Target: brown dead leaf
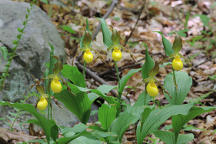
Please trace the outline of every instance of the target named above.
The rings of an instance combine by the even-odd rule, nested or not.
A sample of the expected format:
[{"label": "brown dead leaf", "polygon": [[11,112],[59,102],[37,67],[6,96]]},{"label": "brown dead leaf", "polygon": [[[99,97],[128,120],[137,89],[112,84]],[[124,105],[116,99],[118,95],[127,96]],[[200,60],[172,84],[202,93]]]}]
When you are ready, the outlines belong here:
[{"label": "brown dead leaf", "polygon": [[8,142],[9,141],[13,141],[13,143],[24,142],[26,142],[37,138],[38,137],[32,136],[30,136],[20,132],[13,131],[9,131],[9,130],[4,128],[0,128],[0,139],[1,137],[4,141]]}]

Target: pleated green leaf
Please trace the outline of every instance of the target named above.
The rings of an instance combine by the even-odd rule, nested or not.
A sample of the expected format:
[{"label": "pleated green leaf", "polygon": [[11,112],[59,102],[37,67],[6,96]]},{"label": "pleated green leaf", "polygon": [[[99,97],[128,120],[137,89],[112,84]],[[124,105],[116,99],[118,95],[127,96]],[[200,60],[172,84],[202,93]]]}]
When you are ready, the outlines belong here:
[{"label": "pleated green leaf", "polygon": [[53,120],[49,120],[42,115],[38,112],[37,111],[33,105],[29,104],[17,103],[13,103],[2,101],[1,100],[0,105],[5,105],[13,107],[18,109],[21,110],[28,112],[34,116],[37,120],[39,122],[35,122],[39,124],[44,131],[46,136],[46,139],[49,141],[51,137],[54,141],[57,139],[58,135],[58,128],[56,124]]},{"label": "pleated green leaf", "polygon": [[76,85],[80,87],[86,87],[86,85],[84,77],[82,73],[80,73],[80,72],[76,66],[64,65],[62,70],[61,72],[64,77],[70,80]]},{"label": "pleated green leaf", "polygon": [[107,25],[105,20],[104,19],[100,19],[102,32],[103,36],[103,43],[109,48],[112,44],[112,34]]},{"label": "pleated green leaf", "polygon": [[192,83],[192,78],[188,76],[189,75],[185,72],[184,72],[179,71],[174,73],[176,78],[177,90],[176,92],[176,88],[175,83],[173,80],[173,73],[168,74],[165,78],[164,83],[164,87],[168,93],[164,93],[164,94],[166,98],[169,102],[171,104],[175,105],[182,104],[185,98],[190,90]]},{"label": "pleated green leaf", "polygon": [[102,126],[102,129],[103,127],[106,131],[108,129],[113,121],[116,117],[117,112],[116,107],[117,106],[113,105],[104,104],[99,108],[98,113],[98,119]]},{"label": "pleated green leaf", "polygon": [[193,105],[192,104],[189,104],[185,105],[170,105],[165,107],[161,109],[156,109],[152,111],[151,112],[147,117],[148,118],[142,119],[145,121],[143,122],[141,121],[142,124],[140,130],[141,130],[140,132],[139,139],[137,139],[138,143],[138,144],[142,144],[143,139],[149,134],[150,134],[157,130],[162,123],[163,123],[169,118],[174,115],[183,114],[181,115],[186,115],[189,111]]},{"label": "pleated green leaf", "polygon": [[187,115],[177,115],[172,117],[172,123],[173,129],[175,133],[179,133],[180,131],[187,122],[191,120],[197,116],[198,116],[204,113],[209,112],[216,109],[216,107],[197,107],[195,106],[191,108]]},{"label": "pleated green leaf", "polygon": [[169,40],[165,38],[163,34],[162,35],[162,41],[164,48],[166,56],[171,56],[173,53],[174,52],[172,48],[172,45]]},{"label": "pleated green leaf", "polygon": [[142,75],[143,79],[144,79],[148,78],[151,71],[154,67],[155,65],[154,61],[149,54],[147,44],[146,46],[145,61],[144,65],[142,67]]}]

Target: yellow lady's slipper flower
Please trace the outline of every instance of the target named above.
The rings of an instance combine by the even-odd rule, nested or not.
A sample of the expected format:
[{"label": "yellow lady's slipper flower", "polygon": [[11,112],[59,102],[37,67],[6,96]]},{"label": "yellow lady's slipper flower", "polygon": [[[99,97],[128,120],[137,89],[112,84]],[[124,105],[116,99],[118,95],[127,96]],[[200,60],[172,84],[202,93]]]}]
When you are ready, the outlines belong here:
[{"label": "yellow lady's slipper flower", "polygon": [[121,49],[120,51],[118,48],[114,48],[113,52],[112,53],[112,59],[115,61],[120,61],[122,57]]},{"label": "yellow lady's slipper flower", "polygon": [[172,65],[173,69],[177,71],[182,70],[183,66],[183,63],[181,59],[180,60],[180,56],[177,55],[177,57],[176,55],[172,62]]},{"label": "yellow lady's slipper flower", "polygon": [[155,83],[152,81],[153,82],[149,82],[147,85],[147,89],[146,87],[148,95],[152,96],[153,97],[157,96],[159,92],[159,91]]},{"label": "yellow lady's slipper flower", "polygon": [[48,104],[48,103],[45,97],[42,96],[38,102],[37,105],[37,109],[41,110],[45,110]]},{"label": "yellow lady's slipper flower", "polygon": [[54,93],[58,93],[62,91],[62,86],[60,81],[59,80],[58,76],[56,76],[52,79],[51,84],[51,88]]},{"label": "yellow lady's slipper flower", "polygon": [[86,49],[84,53],[83,58],[86,63],[89,63],[93,61],[93,55],[91,51],[89,50],[91,49]]}]

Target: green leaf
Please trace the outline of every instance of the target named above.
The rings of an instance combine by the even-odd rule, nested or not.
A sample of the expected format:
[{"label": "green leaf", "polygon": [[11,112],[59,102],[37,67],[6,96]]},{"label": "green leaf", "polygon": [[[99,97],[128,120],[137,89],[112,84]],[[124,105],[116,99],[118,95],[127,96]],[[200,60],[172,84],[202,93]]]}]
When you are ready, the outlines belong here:
[{"label": "green leaf", "polygon": [[121,142],[122,137],[124,133],[130,125],[135,123],[136,122],[137,122],[140,117],[140,115],[143,111],[144,110],[144,106],[129,106],[125,111],[120,113],[118,117],[114,120],[111,126],[111,132],[118,134],[118,137],[116,138],[112,137],[111,139],[110,137],[110,141],[116,140]]},{"label": "green leaf", "polygon": [[56,99],[63,103],[66,108],[76,115],[81,122],[86,123],[88,120],[90,115],[91,107],[92,102],[89,99],[87,94],[83,92],[79,91],[79,89],[76,89],[76,95],[66,90],[61,91],[61,92],[54,95]]},{"label": "green leaf", "polygon": [[146,91],[144,91],[139,95],[138,99],[134,105],[135,106],[139,106],[148,105],[149,101],[153,98],[149,96]]},{"label": "green leaf", "polygon": [[169,40],[165,38],[163,34],[162,35],[162,41],[164,48],[166,56],[171,56],[173,53],[172,45]]},{"label": "green leaf", "polygon": [[[26,143],[20,143],[23,144],[36,143],[43,144],[47,144],[47,141],[44,139],[32,139],[34,140],[30,140]],[[51,143],[52,144],[55,142]],[[19,142],[18,144],[20,144]]]},{"label": "green leaf", "polygon": [[91,92],[96,94],[102,98],[110,104],[115,104],[119,105],[119,103],[118,99],[112,96],[107,96],[103,93],[97,89],[92,89]]},{"label": "green leaf", "polygon": [[83,41],[82,41],[84,48],[89,48],[91,44],[92,38],[91,39],[91,35],[87,30],[84,35]]},{"label": "green leaf", "polygon": [[166,93],[164,94],[167,99],[171,105],[172,104],[175,105],[182,104],[185,98],[190,90],[192,83],[192,78],[188,76],[189,75],[185,72],[178,71],[178,72],[175,71],[176,82],[177,86],[177,91],[176,93],[176,88],[175,84],[173,80],[173,73],[168,74],[165,78],[164,83],[164,87],[168,94]]},{"label": "green leaf", "polygon": [[106,94],[113,89],[117,87],[116,86],[108,85],[101,85],[96,89],[98,90],[104,94]]},{"label": "green leaf", "polygon": [[112,33],[111,40],[112,38],[113,45],[119,45],[120,43],[120,33],[114,30]]},{"label": "green leaf", "polygon": [[77,32],[75,31],[71,28],[71,27],[66,25],[62,25],[61,27],[63,30],[72,34],[75,34]]},{"label": "green leaf", "polygon": [[158,74],[159,70],[159,64],[160,63],[156,62],[153,69],[150,71],[149,76],[153,78],[154,77]]},{"label": "green leaf", "polygon": [[49,142],[50,138],[50,137],[55,141],[57,139],[58,135],[58,128],[56,124],[53,120],[49,120],[43,116],[39,113],[37,111],[34,107],[34,106],[30,104],[16,103],[11,103],[3,101],[0,101],[0,105],[5,105],[10,106],[16,108],[20,110],[26,111],[33,115],[38,121],[38,125],[39,123],[40,125],[44,131],[46,136],[46,138]]},{"label": "green leaf", "polygon": [[[80,48],[82,49],[86,46],[90,46],[91,41],[90,40],[92,40],[89,36],[93,35],[92,34],[89,28],[88,18],[87,20],[86,18],[86,30],[84,34],[80,39]],[[86,39],[88,39],[84,37],[86,37],[86,33],[88,36],[87,35],[88,38],[90,42],[88,44],[84,44],[86,43]],[[85,41],[84,43],[84,38],[85,40]]]},{"label": "green leaf", "polygon": [[167,144],[175,144],[175,134],[173,132],[165,131],[156,131],[155,130],[154,135],[159,138],[164,142]]},{"label": "green leaf", "polygon": [[79,137],[80,136],[82,136],[88,127],[85,125],[81,123],[78,124],[71,128],[69,127],[63,128],[61,131],[64,137],[58,139],[57,142],[61,144],[67,144],[71,141]]},{"label": "green leaf", "polygon": [[145,108],[141,115],[140,120],[137,127],[136,132],[137,141],[139,142],[143,141],[142,133],[140,132],[142,132],[141,128],[142,130],[142,125],[146,120],[153,109],[155,107],[149,106],[145,107]]},{"label": "green leaf", "polygon": [[48,4],[48,0],[39,0],[42,2],[46,4]]},{"label": "green leaf", "polygon": [[24,123],[29,123],[30,125],[30,123],[38,125],[40,125],[39,121],[36,119],[30,119],[28,120]]},{"label": "green leaf", "polygon": [[120,94],[121,95],[125,87],[127,82],[133,75],[141,70],[142,69],[134,69],[130,70],[125,76],[123,76],[119,82],[119,89],[118,90]]},{"label": "green leaf", "polygon": [[160,138],[161,140],[167,144],[187,144],[191,141],[193,140],[194,136],[193,134],[180,134],[178,137],[177,142],[175,142],[175,134],[173,132],[163,131],[155,131],[154,133],[156,137]]},{"label": "green leaf", "polygon": [[[94,144],[97,143],[95,144],[99,143],[102,144],[99,140],[98,142],[98,137],[101,138],[101,137],[96,134],[98,133],[95,133],[89,132],[85,130],[83,131],[77,131],[76,134],[79,134],[79,137],[75,138],[77,139],[74,139],[68,143],[66,144],[84,144],[88,143],[92,144],[90,143]],[[69,136],[72,138],[73,136],[74,134],[72,133],[76,131],[73,131],[71,134],[72,136]],[[84,128],[83,125],[82,127]],[[62,144],[61,142],[60,144]]]},{"label": "green leaf", "polygon": [[51,51],[50,52],[49,63],[48,61],[46,69],[44,73],[46,79],[45,80],[45,89],[46,93],[49,93],[49,95],[51,91],[49,89],[49,85],[50,79],[47,79],[50,74],[53,74],[54,68],[55,62],[56,64],[56,59],[54,57],[54,47],[50,42],[49,44]]},{"label": "green leaf", "polygon": [[0,47],[2,57],[3,55],[4,60],[7,60],[8,52],[6,47],[2,46],[3,47]]},{"label": "green leaf", "polygon": [[100,97],[102,98],[110,104],[118,104],[118,102],[117,98],[110,96],[105,95],[111,90],[117,86],[106,85],[102,85],[100,86],[96,89],[90,89],[77,86],[70,83],[67,84],[72,88],[70,89],[74,92],[73,93],[77,94],[75,93],[80,93],[80,91],[85,92],[92,92],[88,94],[89,100],[93,102],[96,98]]},{"label": "green leaf", "polygon": [[189,13],[191,12],[187,12],[184,25],[184,29],[187,29],[188,27],[188,22],[191,14]]},{"label": "green leaf", "polygon": [[50,53],[49,65],[48,68],[49,73],[48,71],[49,74],[53,74],[54,64],[55,66],[56,60],[54,57],[54,47],[50,42],[49,45],[51,50]]},{"label": "green leaf", "polygon": [[98,113],[98,119],[100,122],[102,126],[102,129],[103,127],[106,131],[108,129],[113,121],[116,117],[117,112],[116,107],[117,106],[113,105],[104,104],[99,108]]},{"label": "green leaf", "polygon": [[176,32],[179,36],[183,37],[187,37],[186,32],[190,31],[187,29],[183,29],[185,30],[180,30]]},{"label": "green leaf", "polygon": [[88,17],[87,19],[86,17],[86,30],[90,33],[91,33],[89,27]]},{"label": "green leaf", "polygon": [[177,35],[175,38],[172,49],[174,50],[174,54],[178,54],[179,52],[182,48],[182,41],[181,37]]},{"label": "green leaf", "polygon": [[13,40],[13,44],[16,45],[18,44],[18,40]]},{"label": "green leaf", "polygon": [[100,19],[102,31],[103,37],[103,43],[108,47],[110,47],[112,44],[112,38],[111,40],[112,35],[107,25],[105,20],[104,19]]},{"label": "green leaf", "polygon": [[187,144],[193,140],[194,139],[194,135],[192,134],[180,134],[177,141],[177,144]]},{"label": "green leaf", "polygon": [[210,18],[206,15],[198,15],[203,23],[204,25],[204,26],[208,27],[208,25]]},{"label": "green leaf", "polygon": [[96,133],[92,134],[92,130],[91,132],[87,132],[86,129],[89,128],[85,125],[81,123],[77,125],[76,125],[72,128],[67,127],[63,129],[62,128],[62,132],[64,136],[64,137],[61,138],[56,141],[60,144],[82,144],[91,143],[89,144],[94,143],[92,144],[96,143],[99,143],[98,139],[97,141],[97,136],[93,135]]},{"label": "green leaf", "polygon": [[61,129],[61,133],[62,133],[64,137],[70,137],[76,134],[77,133],[81,133],[85,131],[88,127],[84,124],[83,123],[79,123],[79,124],[74,125],[76,126],[70,127],[64,127]]},{"label": "green leaf", "polygon": [[140,135],[138,140],[138,144],[142,144],[142,140],[149,134],[152,133],[157,130],[159,126],[163,123],[169,118],[174,115],[183,114],[181,115],[186,115],[192,106],[192,104],[188,104],[184,105],[170,105],[165,107],[161,109],[156,109],[152,111],[151,112],[148,116],[148,117],[144,119],[144,121],[140,130],[141,130]]},{"label": "green leaf", "polygon": [[17,27],[17,31],[21,33],[22,33],[24,29],[18,28]]},{"label": "green leaf", "polygon": [[81,74],[76,66],[64,65],[63,68],[62,72],[61,72],[64,77],[69,79],[70,80],[76,85],[82,87],[86,87],[86,85],[84,77],[82,74],[82,72]]},{"label": "green leaf", "polygon": [[70,144],[103,144],[101,141],[91,138],[83,136],[81,136],[77,138],[69,143]]},{"label": "green leaf", "polygon": [[144,66],[143,64],[142,69],[142,75],[143,79],[145,79],[149,77],[149,75],[150,71],[154,68],[155,64],[154,61],[149,54],[147,45],[146,47],[145,60]]},{"label": "green leaf", "polygon": [[[100,130],[92,129],[91,134],[97,137],[98,139],[112,137],[117,137],[117,135],[111,132],[104,132],[104,130]],[[90,126],[89,128],[91,129]]]},{"label": "green leaf", "polygon": [[216,74],[208,77],[211,79],[212,80],[216,80]]},{"label": "green leaf", "polygon": [[19,39],[20,40],[22,36],[23,35],[19,34],[17,35],[17,39]]},{"label": "green leaf", "polygon": [[58,139],[57,142],[57,143],[62,144],[67,144],[73,140],[79,137],[80,137],[81,134],[79,133],[77,134],[76,134],[70,137],[63,137]]},{"label": "green leaf", "polygon": [[199,115],[203,113],[209,112],[216,109],[216,107],[194,107],[196,106],[192,107],[188,113],[186,114],[188,115],[177,115],[172,117],[172,123],[173,129],[175,133],[179,133],[180,131],[186,123],[194,118]]},{"label": "green leaf", "polygon": [[136,130],[136,136],[137,142],[139,142],[143,141],[142,135],[141,132],[142,125],[140,121],[139,120]]},{"label": "green leaf", "polygon": [[191,98],[189,101],[189,103],[197,104],[201,102],[201,100],[205,99],[207,97],[213,93],[215,91],[210,91],[210,92],[203,94],[196,98]]}]

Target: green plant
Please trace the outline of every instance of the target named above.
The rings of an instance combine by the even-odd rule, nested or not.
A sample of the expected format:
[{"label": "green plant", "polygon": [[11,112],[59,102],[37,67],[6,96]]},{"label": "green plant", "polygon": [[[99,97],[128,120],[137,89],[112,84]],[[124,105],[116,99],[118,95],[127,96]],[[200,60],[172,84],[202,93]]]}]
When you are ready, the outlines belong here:
[{"label": "green plant", "polygon": [[[7,51],[6,47],[1,47],[1,49],[4,59],[6,59],[7,58],[7,64],[5,65],[5,69],[4,69],[0,78],[0,89],[1,91],[4,87],[4,83],[6,78],[9,74],[9,69],[13,59],[16,55],[16,50],[24,33],[24,31],[27,25],[29,18],[33,5],[33,3],[30,3],[30,8],[27,8],[26,12],[25,19],[22,24],[22,28],[17,28],[18,34],[16,37],[17,39],[13,41],[13,48],[12,48],[10,53],[8,54],[7,55]],[[8,59],[7,56],[8,56],[9,56]],[[34,3],[34,0],[33,1]]]},{"label": "green plant", "polygon": [[[149,53],[148,46],[144,43],[145,51],[145,62],[141,68],[131,70],[121,78],[119,72],[117,63],[122,57],[121,51],[120,34],[115,31],[110,31],[104,19],[100,19],[103,36],[103,43],[107,46],[107,50],[112,50],[114,63],[116,69],[118,84],[113,86],[109,85],[100,85],[98,88],[90,89],[86,87],[85,71],[82,74],[76,66],[71,66],[66,64],[62,65],[58,58],[54,54],[54,47],[50,44],[51,49],[49,62],[44,75],[44,85],[36,85],[38,93],[39,101],[37,104],[38,111],[32,104],[25,104],[25,101],[20,103],[11,103],[3,101],[0,104],[10,106],[30,113],[37,119],[32,119],[27,122],[41,126],[44,131],[46,136],[46,140],[35,140],[30,142],[48,143],[73,144],[91,143],[96,144],[108,143],[113,144],[118,144],[122,143],[122,137],[129,126],[137,123],[136,132],[137,143],[142,144],[148,135],[153,134],[158,138],[152,139],[153,143],[157,143],[159,139],[169,144],[186,144],[194,138],[194,134],[180,134],[186,123],[190,120],[203,113],[211,111],[216,107],[204,107],[196,106],[197,100],[184,104],[184,101],[192,85],[192,78],[185,72],[181,71],[183,68],[182,55],[179,53],[182,48],[182,42],[181,37],[176,36],[173,44],[160,32],[165,52],[167,57],[159,62],[155,62]],[[73,127],[65,127],[57,126],[52,115],[52,96],[59,101],[81,121]],[[122,95],[128,81],[136,72],[141,72],[146,88],[139,96],[138,100],[133,104],[128,104],[122,99]],[[164,67],[172,64],[172,72],[165,77],[163,86],[161,86],[163,94],[170,104],[162,106],[155,102],[155,97],[160,94],[156,77],[159,71],[160,67]],[[87,20],[86,30],[80,42],[81,51],[84,51],[84,66],[86,69],[86,63],[93,61],[93,56],[85,57],[85,51],[90,52],[91,46],[91,32],[89,29]],[[105,102],[101,104],[98,110],[98,122],[88,125],[87,123],[91,114],[91,107],[93,103],[98,98],[102,98]],[[170,117],[173,123],[166,129],[158,129]],[[117,91],[117,97],[107,95],[112,89]],[[48,113],[46,117],[40,110],[45,110],[48,106]],[[149,105],[149,101],[153,101],[154,105]],[[59,132],[62,136],[58,137]]]},{"label": "green plant", "polygon": [[[6,47],[2,46],[1,45],[0,50],[1,54],[4,60],[6,61],[8,56],[8,52]],[[1,62],[1,61],[0,60],[0,62]]]}]

